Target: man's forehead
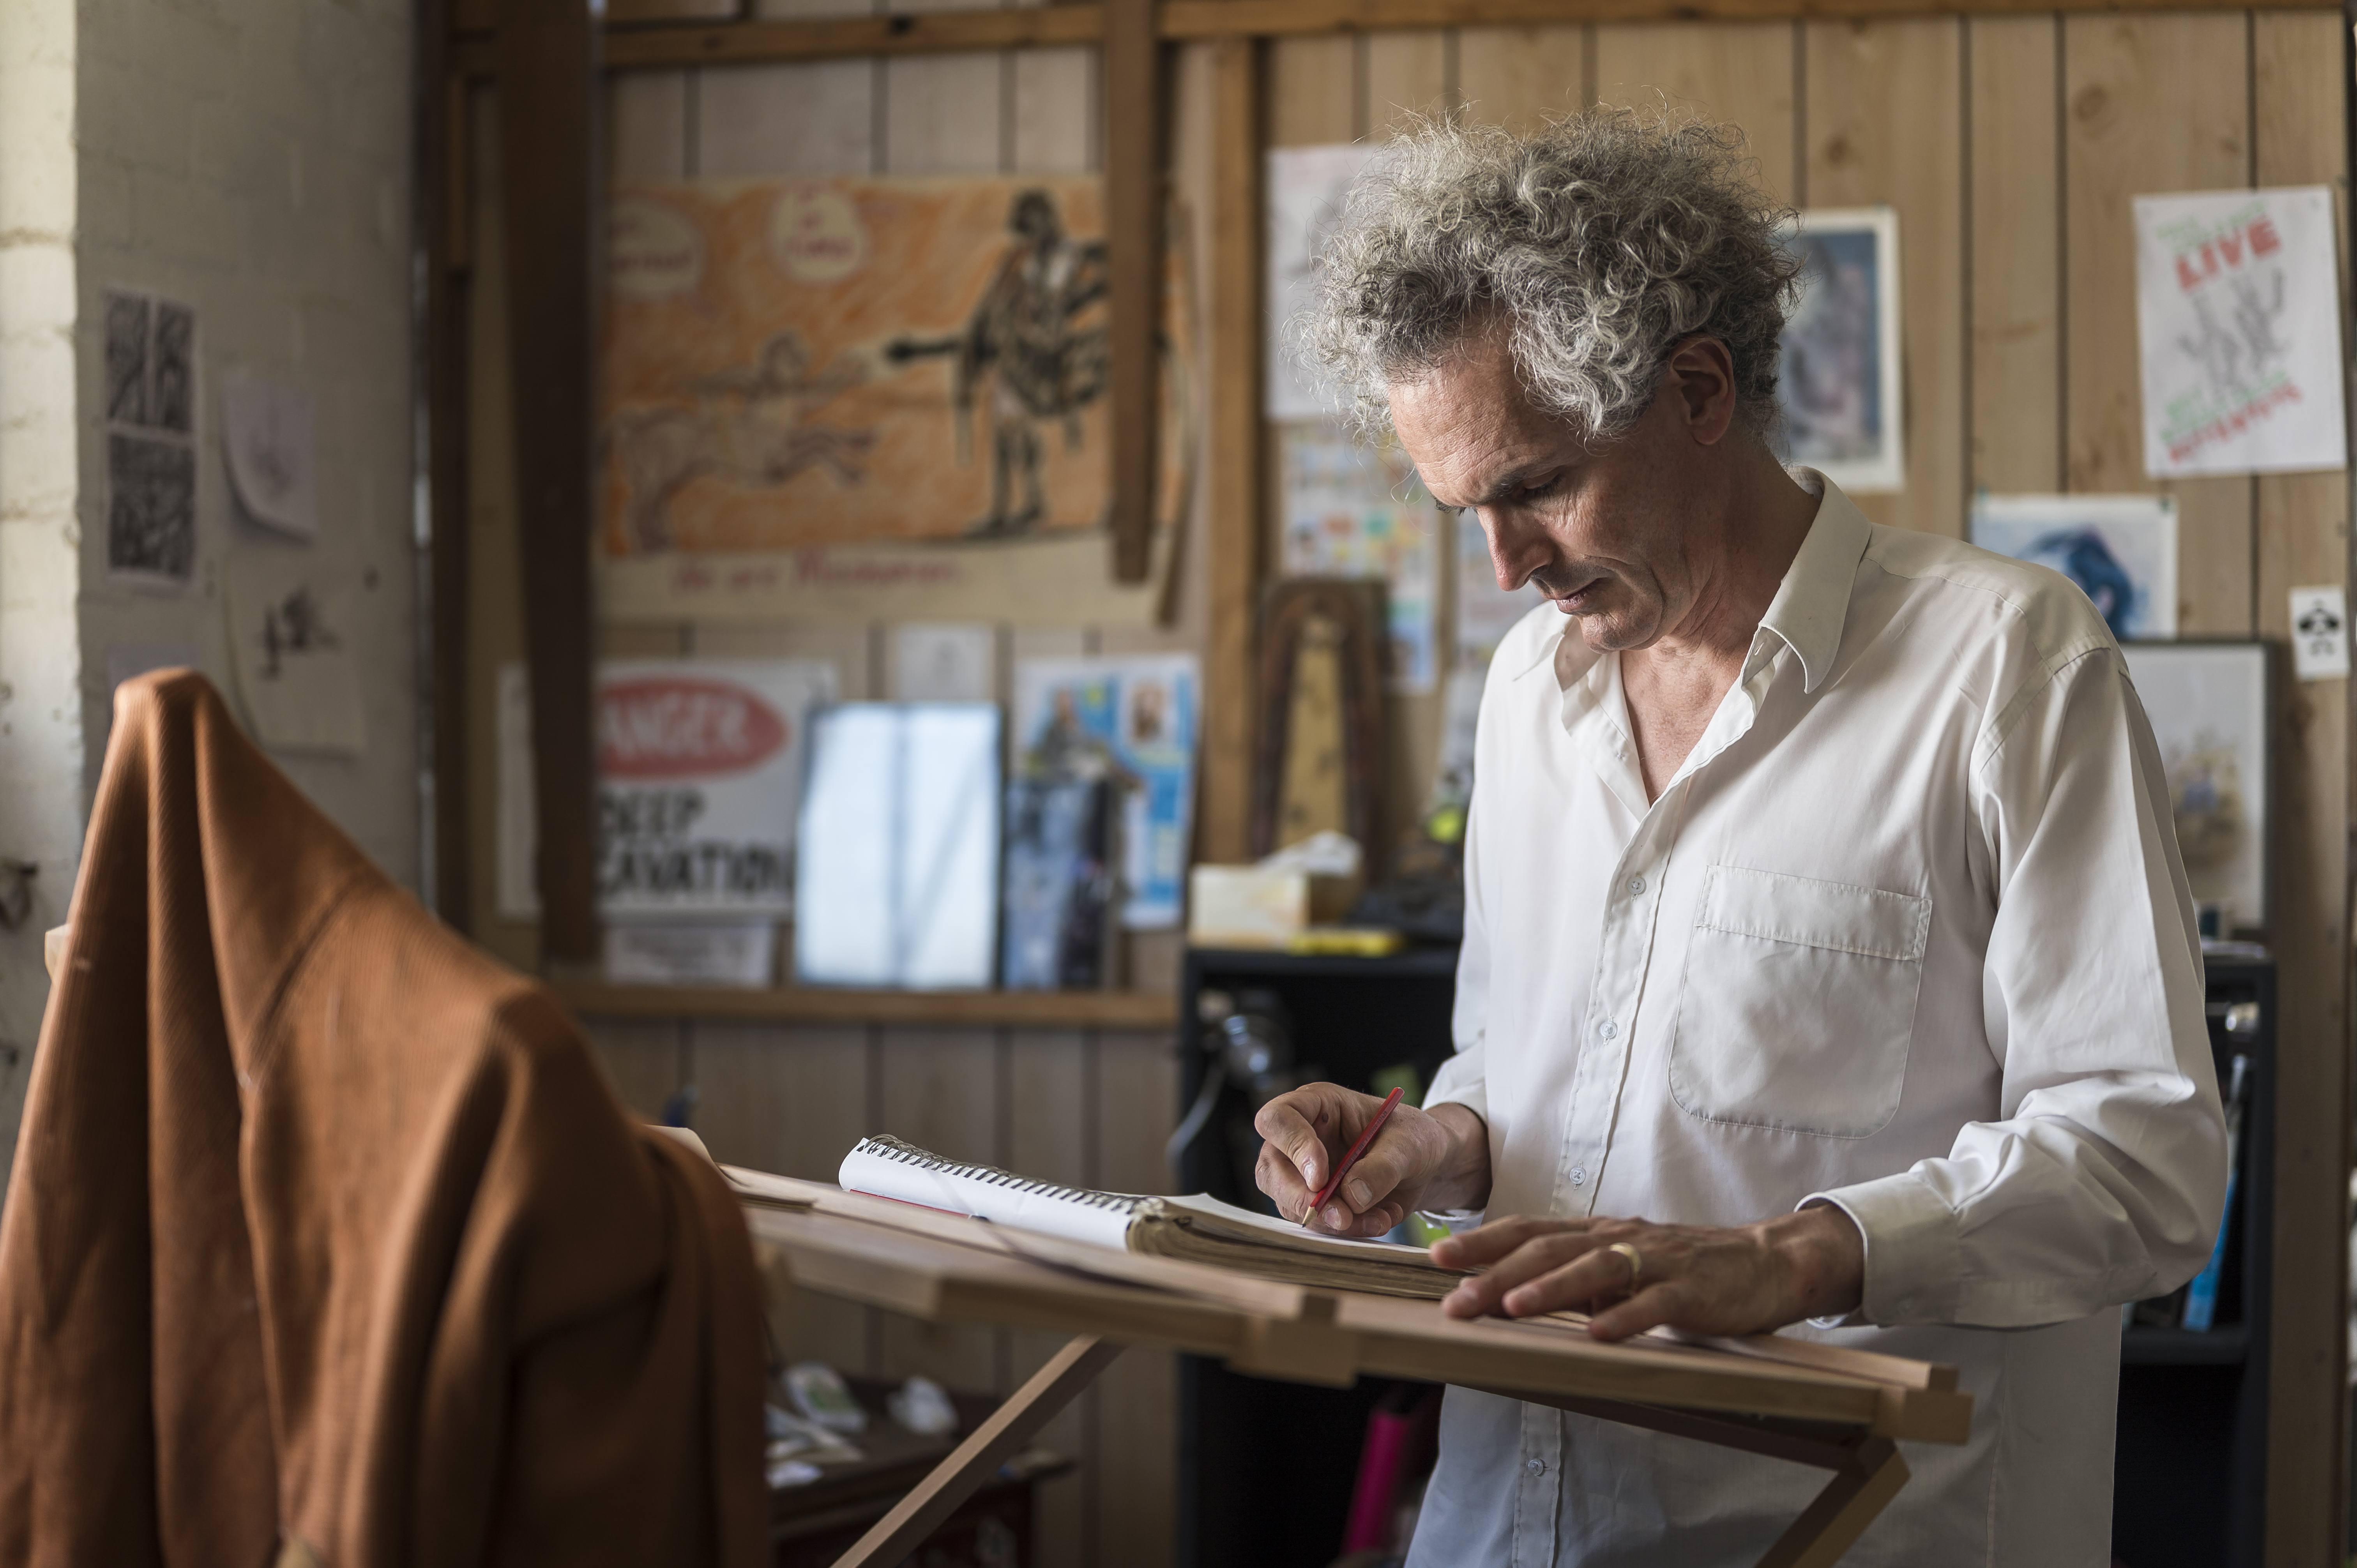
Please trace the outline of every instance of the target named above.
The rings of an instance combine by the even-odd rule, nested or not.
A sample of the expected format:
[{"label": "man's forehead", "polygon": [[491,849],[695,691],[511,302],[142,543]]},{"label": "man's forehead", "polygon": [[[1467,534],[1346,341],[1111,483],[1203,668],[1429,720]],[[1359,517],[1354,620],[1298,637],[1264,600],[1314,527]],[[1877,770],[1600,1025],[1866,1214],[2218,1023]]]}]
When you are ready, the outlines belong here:
[{"label": "man's forehead", "polygon": [[1395,431],[1429,491],[1445,506],[1480,505],[1510,492],[1534,470],[1557,467],[1579,452],[1579,445],[1566,424],[1534,409],[1512,375],[1501,386],[1449,377],[1437,371],[1415,382],[1394,383],[1391,400]]}]

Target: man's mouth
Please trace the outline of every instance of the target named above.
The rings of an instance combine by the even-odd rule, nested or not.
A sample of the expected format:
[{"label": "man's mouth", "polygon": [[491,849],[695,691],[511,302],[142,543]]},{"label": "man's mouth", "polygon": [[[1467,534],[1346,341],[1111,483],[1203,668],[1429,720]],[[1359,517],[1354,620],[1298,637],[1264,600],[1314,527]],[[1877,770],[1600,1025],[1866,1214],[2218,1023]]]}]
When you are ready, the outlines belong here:
[{"label": "man's mouth", "polygon": [[1572,589],[1563,592],[1555,592],[1550,584],[1540,584],[1542,590],[1562,614],[1577,615],[1589,608],[1597,592],[1607,579],[1598,576],[1587,580]]}]

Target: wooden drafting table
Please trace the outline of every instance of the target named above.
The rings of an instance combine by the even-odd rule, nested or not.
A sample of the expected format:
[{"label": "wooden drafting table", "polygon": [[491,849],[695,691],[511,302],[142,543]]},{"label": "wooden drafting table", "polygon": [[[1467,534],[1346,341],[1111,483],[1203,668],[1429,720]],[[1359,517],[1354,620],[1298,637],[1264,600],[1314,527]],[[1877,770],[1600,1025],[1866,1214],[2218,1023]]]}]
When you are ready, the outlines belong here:
[{"label": "wooden drafting table", "polygon": [[1434,1303],[1272,1283],[1197,1264],[1116,1252],[812,1184],[764,1178],[769,1202],[748,1202],[748,1225],[768,1270],[803,1289],[922,1318],[1053,1330],[1075,1337],[835,1564],[837,1568],[888,1568],[901,1562],[1000,1465],[1023,1446],[1129,1344],[1211,1355],[1250,1375],[1344,1388],[1364,1374],[1451,1383],[1823,1468],[1832,1477],[1764,1557],[1760,1568],[1824,1568],[1839,1559],[1909,1477],[1894,1439],[1962,1444],[1972,1411],[1952,1368],[1787,1339],[1690,1340],[1651,1336],[1620,1345],[1592,1341],[1573,1314],[1522,1322],[1446,1319]]}]

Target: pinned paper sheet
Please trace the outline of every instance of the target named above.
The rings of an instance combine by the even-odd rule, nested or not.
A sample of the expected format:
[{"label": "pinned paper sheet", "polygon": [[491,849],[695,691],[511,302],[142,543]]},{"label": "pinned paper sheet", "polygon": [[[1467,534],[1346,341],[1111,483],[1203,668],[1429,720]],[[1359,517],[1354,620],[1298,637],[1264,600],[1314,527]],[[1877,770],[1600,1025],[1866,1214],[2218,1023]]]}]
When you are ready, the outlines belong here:
[{"label": "pinned paper sheet", "polygon": [[1341,220],[1351,184],[1379,152],[1372,144],[1356,144],[1271,149],[1266,156],[1265,228],[1267,345],[1264,417],[1276,421],[1318,419],[1331,413],[1326,387],[1298,359],[1286,336],[1286,323],[1313,302],[1316,260]]},{"label": "pinned paper sheet", "polygon": [[366,742],[349,598],[336,578],[307,554],[268,550],[232,554],[228,564],[227,599],[232,655],[239,690],[254,736],[267,749],[359,756]]},{"label": "pinned paper sheet", "polygon": [[2346,461],[2334,194],[2321,186],[2136,198],[2146,474],[2154,478],[2340,468]]},{"label": "pinned paper sheet", "polygon": [[990,624],[908,623],[896,628],[892,696],[898,701],[994,701],[996,695],[996,630]]},{"label": "pinned paper sheet", "polygon": [[317,537],[315,399],[307,390],[258,380],[225,381],[221,388],[223,436],[231,476],[239,500],[252,520],[281,532],[308,540]]},{"label": "pinned paper sheet", "polygon": [[2293,652],[2297,677],[2303,681],[2346,678],[2351,672],[2345,588],[2338,585],[2294,587],[2289,592]]}]

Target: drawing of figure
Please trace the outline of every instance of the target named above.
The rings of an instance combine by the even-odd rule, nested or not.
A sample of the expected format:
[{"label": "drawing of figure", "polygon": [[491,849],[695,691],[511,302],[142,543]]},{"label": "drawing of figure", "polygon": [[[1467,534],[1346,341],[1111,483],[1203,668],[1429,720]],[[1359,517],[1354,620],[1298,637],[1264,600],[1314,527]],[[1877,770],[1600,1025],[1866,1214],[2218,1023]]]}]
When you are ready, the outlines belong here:
[{"label": "drawing of figure", "polygon": [[265,658],[264,676],[274,680],[282,674],[282,655],[330,650],[339,646],[339,639],[325,624],[317,601],[308,585],[298,586],[279,602],[265,608],[262,637]]},{"label": "drawing of figure", "polygon": [[1052,694],[1050,717],[1024,757],[1024,776],[1034,779],[1051,781],[1092,781],[1108,779],[1124,788],[1136,788],[1140,781],[1126,768],[1110,741],[1091,728],[1081,712],[1075,691],[1059,687]]},{"label": "drawing of figure", "polygon": [[2179,335],[2178,344],[2199,367],[2212,394],[2222,399],[2233,396],[2248,380],[2243,367],[2247,354],[2244,338],[2217,320],[2210,295],[2195,295],[2190,301],[2199,327],[2193,336]]},{"label": "drawing of figure", "polygon": [[2290,345],[2276,338],[2273,329],[2274,320],[2283,313],[2285,299],[2285,279],[2281,268],[2272,272],[2272,302],[2262,302],[2259,282],[2247,274],[2233,277],[2229,287],[2233,296],[2232,313],[2233,326],[2256,368],[2290,351]]},{"label": "drawing of figure", "polygon": [[678,492],[697,478],[716,474],[748,488],[780,485],[807,469],[823,468],[846,487],[865,479],[864,456],[876,438],[874,430],[813,423],[812,413],[842,392],[866,380],[864,366],[845,356],[814,375],[808,346],[801,333],[790,328],[769,339],[753,365],[705,377],[694,384],[702,404],[693,410],[675,406],[626,411],[609,423],[605,438],[620,465],[629,493],[622,522],[631,553],[651,553],[673,548],[668,508]]},{"label": "drawing of figure", "polygon": [[989,513],[971,525],[968,532],[981,536],[1021,534],[1037,527],[1046,515],[1041,427],[1049,421],[1062,422],[1069,451],[1081,445],[1080,413],[1104,393],[1108,357],[1106,329],[1075,323],[1107,293],[1106,252],[1103,240],[1077,241],[1066,235],[1054,201],[1045,190],[1027,189],[1016,196],[1007,221],[1014,242],[962,331],[952,338],[895,340],[885,354],[896,365],[936,356],[954,356],[953,394],[961,464],[973,460],[968,420],[979,420],[986,405],[992,441],[992,491]]}]

